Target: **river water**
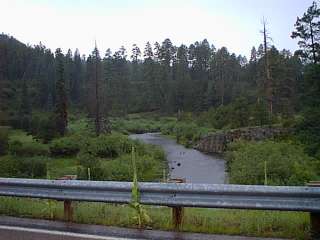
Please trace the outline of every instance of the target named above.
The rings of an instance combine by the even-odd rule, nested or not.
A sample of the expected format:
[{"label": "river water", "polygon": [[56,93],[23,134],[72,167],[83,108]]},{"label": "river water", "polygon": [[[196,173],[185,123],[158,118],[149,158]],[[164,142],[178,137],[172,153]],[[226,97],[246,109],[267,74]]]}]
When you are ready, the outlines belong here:
[{"label": "river water", "polygon": [[189,149],[183,146],[184,145],[177,144],[175,140],[163,136],[159,133],[146,133],[142,134],[134,134],[130,135],[130,138],[140,140],[146,143],[151,144],[157,145],[162,147],[166,154],[170,171],[170,178],[184,178],[187,183],[201,183],[218,184],[225,183],[226,179],[225,166],[225,161],[220,157],[212,155],[208,155],[200,152],[194,149]]}]

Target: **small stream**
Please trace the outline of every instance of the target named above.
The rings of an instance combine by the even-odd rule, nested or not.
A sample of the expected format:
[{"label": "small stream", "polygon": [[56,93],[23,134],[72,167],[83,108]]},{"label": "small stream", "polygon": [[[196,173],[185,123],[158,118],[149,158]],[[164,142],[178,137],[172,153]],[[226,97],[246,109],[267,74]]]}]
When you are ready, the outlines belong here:
[{"label": "small stream", "polygon": [[197,150],[184,147],[183,145],[177,144],[175,140],[167,138],[159,133],[146,133],[142,134],[134,134],[130,135],[130,138],[140,140],[146,143],[161,146],[165,152],[168,161],[170,172],[170,178],[185,178],[187,183],[198,183],[221,184],[226,182],[225,161],[221,157],[213,155],[209,155],[202,153]]}]

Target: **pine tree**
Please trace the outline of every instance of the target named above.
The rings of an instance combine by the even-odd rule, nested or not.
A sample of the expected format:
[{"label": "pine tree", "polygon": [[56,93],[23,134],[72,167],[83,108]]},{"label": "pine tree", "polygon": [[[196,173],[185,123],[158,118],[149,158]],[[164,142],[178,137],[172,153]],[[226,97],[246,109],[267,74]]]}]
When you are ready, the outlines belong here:
[{"label": "pine tree", "polygon": [[67,99],[65,86],[64,71],[64,57],[62,53],[60,48],[58,48],[55,53],[56,57],[56,70],[57,74],[56,87],[56,98],[55,111],[56,131],[62,136],[64,136],[66,132],[67,128]]},{"label": "pine tree", "polygon": [[21,100],[19,112],[20,128],[25,129],[23,130],[29,131],[30,126],[31,116],[32,112],[31,107],[29,96],[28,88],[26,79],[23,80],[23,81],[21,97]]},{"label": "pine tree", "polygon": [[320,9],[315,1],[314,1],[302,18],[297,17],[297,20],[295,24],[295,30],[290,37],[294,38],[299,38],[300,40],[298,43],[301,49],[300,54],[305,58],[313,59],[312,60],[314,64],[319,63],[320,53],[320,42],[319,44],[320,38]]},{"label": "pine tree", "polygon": [[95,100],[94,98],[95,104],[95,112],[94,116],[95,118],[94,124],[95,122],[95,131],[97,136],[101,135],[102,130],[102,126],[101,105],[100,91],[101,83],[101,60],[100,56],[99,51],[96,45],[92,53],[93,72],[94,92]]}]

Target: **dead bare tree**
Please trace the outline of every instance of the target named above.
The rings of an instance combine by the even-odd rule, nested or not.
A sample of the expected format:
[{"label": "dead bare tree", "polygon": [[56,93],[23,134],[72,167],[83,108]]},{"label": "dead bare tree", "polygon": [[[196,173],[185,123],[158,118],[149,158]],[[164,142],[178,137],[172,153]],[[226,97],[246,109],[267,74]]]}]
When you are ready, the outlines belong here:
[{"label": "dead bare tree", "polygon": [[267,23],[266,19],[264,17],[262,21],[263,26],[263,30],[261,31],[263,35],[264,55],[265,75],[264,87],[267,103],[267,111],[269,115],[270,120],[272,119],[273,109],[273,88],[270,64],[268,50],[268,40],[270,40],[269,34],[266,27]]}]

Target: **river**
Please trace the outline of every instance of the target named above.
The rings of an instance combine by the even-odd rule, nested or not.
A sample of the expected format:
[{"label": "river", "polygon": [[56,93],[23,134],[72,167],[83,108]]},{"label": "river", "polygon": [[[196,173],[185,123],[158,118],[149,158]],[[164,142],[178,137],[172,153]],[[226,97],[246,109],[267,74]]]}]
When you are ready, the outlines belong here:
[{"label": "river", "polygon": [[163,136],[159,133],[146,133],[142,134],[134,134],[130,135],[130,138],[140,140],[146,143],[161,146],[165,152],[167,158],[170,171],[170,178],[181,178],[185,179],[189,183],[201,183],[218,184],[225,183],[226,179],[225,166],[225,161],[220,157],[212,155],[208,155],[200,152],[198,150],[192,149],[187,148],[182,145],[176,143],[176,141]]}]

